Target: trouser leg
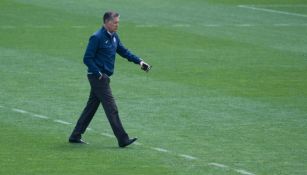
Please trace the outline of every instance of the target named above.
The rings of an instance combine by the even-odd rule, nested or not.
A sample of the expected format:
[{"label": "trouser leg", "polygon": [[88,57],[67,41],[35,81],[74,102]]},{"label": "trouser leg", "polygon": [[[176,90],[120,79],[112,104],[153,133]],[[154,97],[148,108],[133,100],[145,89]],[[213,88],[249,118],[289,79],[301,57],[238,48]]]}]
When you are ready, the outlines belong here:
[{"label": "trouser leg", "polygon": [[119,117],[118,109],[113,96],[112,93],[110,86],[110,79],[105,74],[100,81],[97,77],[94,77],[90,76],[90,80],[92,88],[97,98],[98,98],[102,105],[104,109],[106,115],[110,124],[114,134],[119,142],[123,142],[127,140],[128,139],[128,135],[124,129],[122,125],[121,121]]},{"label": "trouser leg", "polygon": [[119,117],[118,109],[113,96],[112,95],[111,89],[109,88],[107,94],[102,102],[102,105],[104,109],[106,115],[113,131],[113,132],[117,138],[118,141],[120,142],[128,139],[128,136],[126,132],[123,127],[123,126]]},{"label": "trouser leg", "polygon": [[70,137],[72,139],[80,139],[82,134],[86,131],[86,129],[90,123],[98,108],[100,103],[99,99],[97,97],[94,92],[92,88],[91,89],[88,101],[86,106],[81,114],[75,127]]}]

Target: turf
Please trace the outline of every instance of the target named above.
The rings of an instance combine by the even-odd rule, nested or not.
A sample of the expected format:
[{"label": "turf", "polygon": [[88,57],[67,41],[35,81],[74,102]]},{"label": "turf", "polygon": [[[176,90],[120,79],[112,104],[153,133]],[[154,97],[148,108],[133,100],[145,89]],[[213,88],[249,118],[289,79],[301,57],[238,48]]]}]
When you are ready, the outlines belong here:
[{"label": "turf", "polygon": [[[307,97],[307,17],[291,15],[296,14],[307,15],[307,3],[302,0],[253,0],[249,1],[241,0],[146,1],[136,0],[129,1],[119,0],[115,1],[47,0],[1,0],[0,5],[0,138],[0,174],[122,174],[141,175],[167,174],[192,175],[253,174],[307,174]],[[108,9],[119,11],[121,15],[121,21],[119,33],[124,44],[135,53],[153,65],[152,71],[147,74],[141,71],[139,67],[118,56],[116,62],[116,69],[111,81],[112,89],[117,101],[123,123],[130,136],[139,136],[139,142],[143,145],[133,145],[125,150],[117,148],[116,139],[103,136],[99,133],[112,133],[103,111],[100,108],[91,124],[92,131],[88,131],[83,138],[91,144],[81,146],[68,144],[67,139],[86,102],[89,91],[89,87],[86,77],[86,68],[81,61],[89,36],[101,26],[101,14]],[[239,7],[239,5],[282,11],[290,14],[283,14]],[[166,153],[156,151],[152,147],[162,148],[170,151]],[[72,123],[68,125],[53,122],[57,119]],[[32,116],[38,114],[50,117],[45,120]],[[193,156],[195,160],[182,157],[181,154]],[[212,162],[228,166],[226,167],[212,166]],[[15,108],[24,110],[29,113],[16,112]]]}]

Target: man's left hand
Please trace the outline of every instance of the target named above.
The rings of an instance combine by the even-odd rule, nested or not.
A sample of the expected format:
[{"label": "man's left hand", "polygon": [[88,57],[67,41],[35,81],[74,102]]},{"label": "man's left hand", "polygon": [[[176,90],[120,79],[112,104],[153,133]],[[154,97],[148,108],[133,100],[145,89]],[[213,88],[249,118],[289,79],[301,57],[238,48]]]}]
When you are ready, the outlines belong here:
[{"label": "man's left hand", "polygon": [[147,72],[153,67],[147,63],[143,61],[140,62],[141,68],[141,69]]}]

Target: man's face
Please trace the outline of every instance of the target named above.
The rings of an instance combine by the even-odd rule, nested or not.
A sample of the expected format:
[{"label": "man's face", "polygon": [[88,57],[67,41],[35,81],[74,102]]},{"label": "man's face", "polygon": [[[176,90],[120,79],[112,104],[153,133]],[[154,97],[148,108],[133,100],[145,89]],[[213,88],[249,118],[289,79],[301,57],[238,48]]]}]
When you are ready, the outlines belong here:
[{"label": "man's face", "polygon": [[116,17],[112,20],[108,21],[105,25],[108,31],[112,33],[117,31],[118,30],[119,22],[119,17]]}]

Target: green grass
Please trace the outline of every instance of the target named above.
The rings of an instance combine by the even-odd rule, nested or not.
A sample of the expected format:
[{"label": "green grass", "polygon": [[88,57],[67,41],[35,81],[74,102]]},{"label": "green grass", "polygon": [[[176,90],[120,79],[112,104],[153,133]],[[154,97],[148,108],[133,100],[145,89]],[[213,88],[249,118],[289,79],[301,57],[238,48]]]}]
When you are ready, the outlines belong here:
[{"label": "green grass", "polygon": [[[296,16],[253,10],[237,7],[242,4],[291,13],[307,14],[307,4],[302,0],[292,1],[288,0],[252,1],[239,0],[147,1],[136,0],[130,1],[89,1],[73,0],[62,1],[18,0],[1,0],[0,5],[0,106],[0,139],[0,174],[109,174],[154,175],[158,174],[201,175],[241,174],[235,170],[242,169],[255,174],[307,174],[307,136],[307,49],[307,18]],[[89,36],[100,27],[102,13],[109,8],[121,12],[120,36],[123,43],[135,53],[153,65],[152,71],[146,74],[137,66],[117,56],[115,73],[111,81],[112,89],[116,98],[122,120],[126,129],[131,136],[139,136],[141,145],[134,145],[126,149],[118,149],[115,138],[101,137],[100,133],[112,133],[103,111],[99,109],[91,125],[94,131],[85,133],[84,139],[92,144],[84,146],[70,145],[66,140],[74,126],[60,124],[52,121],[58,119],[75,124],[85,104],[89,91],[89,87],[86,77],[86,68],[81,61]],[[47,120],[36,118],[29,114],[15,113],[12,108],[22,109],[31,113],[49,116]],[[220,168],[208,165],[212,162],[227,165],[229,168]],[[161,147],[171,152],[165,153],[155,151],[150,147]],[[178,155],[185,154],[197,157],[197,160],[188,160]],[[242,27],[241,24],[252,24],[248,27]],[[277,24],[290,24],[285,26]]]}]

